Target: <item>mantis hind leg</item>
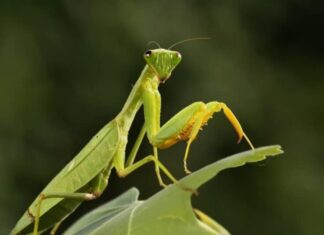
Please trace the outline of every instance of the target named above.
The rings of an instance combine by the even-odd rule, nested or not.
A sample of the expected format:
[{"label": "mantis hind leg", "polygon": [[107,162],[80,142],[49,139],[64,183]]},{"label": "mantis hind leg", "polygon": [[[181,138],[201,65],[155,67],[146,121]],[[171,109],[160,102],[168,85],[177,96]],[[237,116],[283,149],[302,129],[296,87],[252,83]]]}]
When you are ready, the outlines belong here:
[{"label": "mantis hind leg", "polygon": [[[86,192],[64,193],[45,193],[47,194],[42,193],[39,195],[39,199],[36,208],[36,212],[34,216],[28,208],[28,213],[34,220],[33,235],[37,235],[38,233],[41,214],[41,209],[43,201],[50,198],[55,198],[74,199],[83,201],[83,200],[87,201],[97,199],[102,193],[107,186],[108,182],[108,178],[111,171],[112,166],[111,164],[97,175],[90,183],[85,191]],[[58,229],[60,225],[64,219],[57,222],[52,229],[50,235],[55,234]]]},{"label": "mantis hind leg", "polygon": [[[100,196],[94,193],[79,193],[75,192],[77,193],[57,193],[43,194],[43,193],[39,195],[39,199],[37,204],[36,207],[36,213],[34,216],[34,222],[33,235],[38,235],[40,219],[41,215],[41,209],[43,201],[49,198],[63,198],[68,199],[87,200],[93,200],[99,197]],[[60,226],[56,223],[54,226],[54,231],[56,231],[55,228],[56,225],[57,227]],[[57,222],[59,223],[63,222],[61,221]]]}]

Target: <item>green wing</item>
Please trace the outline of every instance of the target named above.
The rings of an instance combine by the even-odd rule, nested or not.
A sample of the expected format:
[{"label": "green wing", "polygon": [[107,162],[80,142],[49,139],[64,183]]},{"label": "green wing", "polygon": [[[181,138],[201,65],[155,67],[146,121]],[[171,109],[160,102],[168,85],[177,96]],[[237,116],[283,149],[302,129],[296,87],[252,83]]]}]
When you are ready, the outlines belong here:
[{"label": "green wing", "polygon": [[[117,121],[112,120],[99,131],[88,143],[52,180],[41,193],[45,194],[56,193],[72,193],[77,191],[88,183],[104,169],[112,159],[118,147],[120,138]],[[11,234],[17,234],[33,222],[27,212],[26,212],[17,223]],[[43,201],[41,215],[44,214],[63,200],[62,198],[51,198]],[[36,206],[38,200],[38,196],[33,202],[29,208],[30,212],[35,216]]]}]

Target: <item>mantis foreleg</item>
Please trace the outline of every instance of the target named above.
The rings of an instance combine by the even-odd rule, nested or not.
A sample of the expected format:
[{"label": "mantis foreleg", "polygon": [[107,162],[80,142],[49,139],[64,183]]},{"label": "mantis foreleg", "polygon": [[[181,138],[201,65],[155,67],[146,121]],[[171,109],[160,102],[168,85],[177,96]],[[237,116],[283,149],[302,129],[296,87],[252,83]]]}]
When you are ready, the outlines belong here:
[{"label": "mantis foreleg", "polygon": [[187,141],[187,145],[184,157],[184,168],[186,173],[190,173],[187,167],[187,158],[191,143],[194,141],[199,131],[207,122],[215,112],[223,111],[226,117],[232,125],[238,135],[238,143],[244,137],[253,150],[253,146],[244,132],[239,122],[231,110],[230,110],[225,103],[214,101],[206,104],[202,102],[196,102],[186,107],[175,115],[161,127],[159,125],[159,121],[149,120],[153,118],[159,118],[158,116],[160,108],[157,96],[157,94],[149,91],[144,96],[144,111],[146,124],[148,123],[147,127],[148,137],[152,145],[161,149],[169,147],[182,140]]}]

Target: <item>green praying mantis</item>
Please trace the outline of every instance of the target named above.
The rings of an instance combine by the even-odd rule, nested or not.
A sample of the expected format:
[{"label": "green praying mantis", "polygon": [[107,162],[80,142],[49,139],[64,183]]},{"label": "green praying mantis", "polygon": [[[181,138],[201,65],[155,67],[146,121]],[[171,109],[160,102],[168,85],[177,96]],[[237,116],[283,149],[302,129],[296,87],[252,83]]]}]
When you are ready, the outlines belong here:
[{"label": "green praying mantis", "polygon": [[[139,78],[133,87],[126,102],[118,115],[101,129],[88,143],[52,180],[35,199],[13,229],[11,234],[30,234],[37,235],[51,229],[51,234],[55,234],[61,222],[67,217],[84,201],[97,199],[101,195],[108,185],[108,179],[112,170],[115,169],[119,177],[124,177],[143,165],[150,162],[154,163],[156,176],[160,185],[165,186],[160,171],[164,173],[175,184],[177,181],[163,164],[158,160],[158,149],[166,149],[180,141],[187,141],[184,157],[184,169],[186,173],[190,173],[187,166],[187,159],[190,147],[201,129],[215,112],[223,111],[226,117],[232,125],[238,135],[238,143],[244,137],[253,150],[253,146],[244,132],[238,120],[225,103],[214,101],[207,103],[195,102],[181,110],[162,126],[160,124],[161,98],[158,88],[161,83],[165,83],[170,77],[172,72],[181,61],[181,54],[175,50],[159,48],[145,51],[144,56],[146,64]],[[142,105],[144,110],[144,124],[127,159],[125,151],[128,140],[128,134],[136,114]],[[137,153],[145,134],[153,148],[153,153],[135,162]]]}]

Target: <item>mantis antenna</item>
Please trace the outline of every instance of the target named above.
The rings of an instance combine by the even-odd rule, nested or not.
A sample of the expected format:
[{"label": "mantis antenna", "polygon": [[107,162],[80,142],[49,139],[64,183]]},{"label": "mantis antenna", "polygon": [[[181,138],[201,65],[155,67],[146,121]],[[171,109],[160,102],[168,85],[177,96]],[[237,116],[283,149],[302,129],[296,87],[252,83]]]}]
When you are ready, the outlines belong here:
[{"label": "mantis antenna", "polygon": [[158,42],[154,41],[150,41],[146,44],[148,45],[153,44],[157,46],[159,47],[157,48],[161,48],[160,44]]},{"label": "mantis antenna", "polygon": [[212,38],[208,37],[197,37],[195,38],[191,38],[182,40],[175,43],[171,45],[168,49],[169,50],[173,48],[174,46],[187,42],[191,41],[204,40],[209,40]]}]

